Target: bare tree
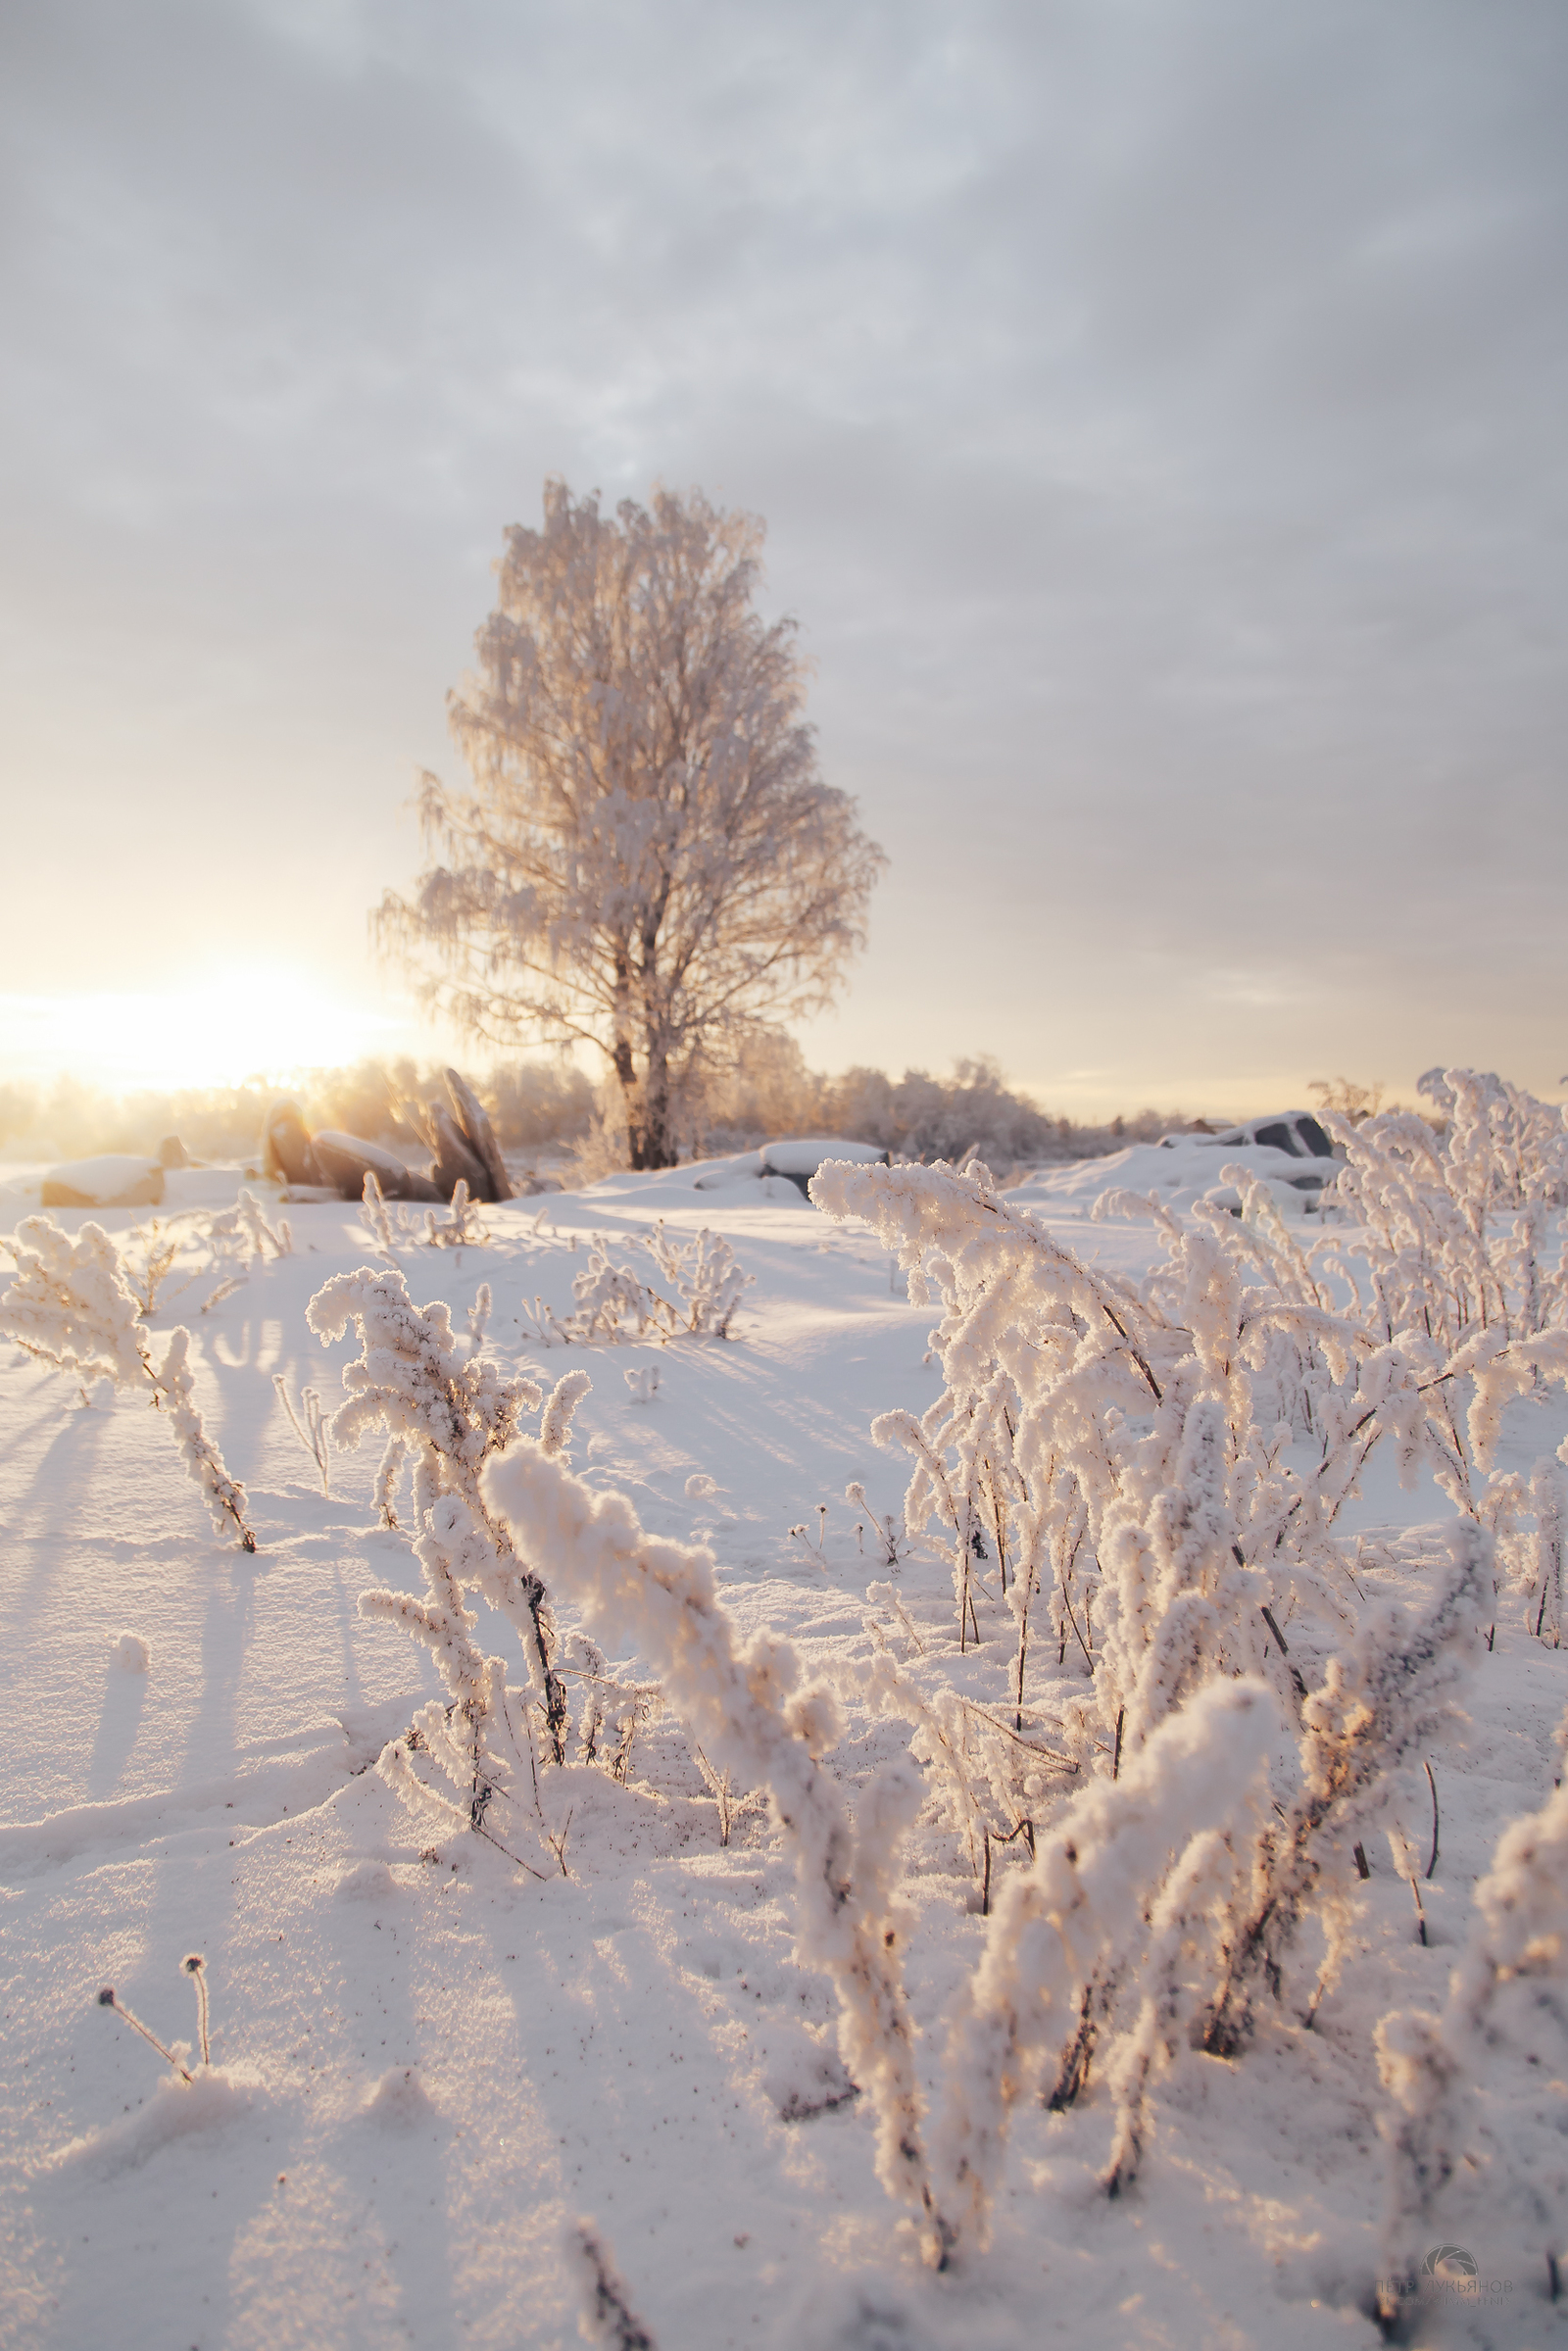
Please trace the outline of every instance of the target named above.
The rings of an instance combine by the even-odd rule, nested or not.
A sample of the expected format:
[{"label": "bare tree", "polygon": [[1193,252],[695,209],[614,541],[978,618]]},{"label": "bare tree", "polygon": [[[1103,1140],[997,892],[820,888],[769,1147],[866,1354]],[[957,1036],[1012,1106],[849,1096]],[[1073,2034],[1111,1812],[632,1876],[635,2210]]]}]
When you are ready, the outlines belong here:
[{"label": "bare tree", "polygon": [[468,1033],[500,1042],[593,1043],[619,1080],[633,1167],[671,1165],[680,1102],[694,1079],[767,1025],[825,1005],[863,936],[869,894],[885,858],[856,824],[855,803],[820,778],[812,730],[803,720],[805,667],[792,619],[765,623],[754,608],[764,526],[757,516],[717,510],[700,493],[654,492],[649,509],[623,501],[612,521],[555,478],[545,483],[543,530],[509,529],[497,607],[476,639],[480,667],[449,701],[452,728],[473,777],[460,796],[426,773],[419,804],[433,862],[409,901],[388,892],[377,916],[381,940],[425,972],[425,997]]}]

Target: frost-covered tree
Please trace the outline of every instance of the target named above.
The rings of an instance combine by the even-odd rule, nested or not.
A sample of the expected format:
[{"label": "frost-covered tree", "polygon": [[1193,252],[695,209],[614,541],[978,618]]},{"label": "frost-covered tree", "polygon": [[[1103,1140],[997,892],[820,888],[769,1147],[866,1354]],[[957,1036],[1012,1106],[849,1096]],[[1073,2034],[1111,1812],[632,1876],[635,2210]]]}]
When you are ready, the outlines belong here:
[{"label": "frost-covered tree", "polygon": [[619,1084],[633,1167],[673,1164],[681,1093],[691,1078],[763,1024],[824,1005],[858,945],[882,854],[856,825],[854,803],[823,781],[803,710],[805,666],[790,619],[766,623],[754,609],[763,526],[756,516],[714,509],[701,493],[655,492],[648,508],[622,501],[612,519],[554,478],[545,485],[543,529],[509,529],[497,608],[477,636],[478,670],[449,702],[453,731],[473,777],[462,794],[425,775],[421,803],[427,841],[438,856],[408,900],[388,893],[379,911],[381,938],[427,972],[427,995],[473,1036],[595,1046]]}]

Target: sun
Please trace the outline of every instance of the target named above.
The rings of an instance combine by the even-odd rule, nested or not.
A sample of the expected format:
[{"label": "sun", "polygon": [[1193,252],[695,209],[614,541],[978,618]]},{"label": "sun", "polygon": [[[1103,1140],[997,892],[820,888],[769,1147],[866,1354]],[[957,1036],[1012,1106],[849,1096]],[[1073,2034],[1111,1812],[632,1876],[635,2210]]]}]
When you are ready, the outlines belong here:
[{"label": "sun", "polygon": [[11,997],[0,1006],[9,1040],[5,1057],[15,1074],[44,1079],[65,1075],[116,1092],[236,1084],[259,1075],[276,1079],[303,1069],[340,1066],[369,1055],[408,1051],[415,1032],[402,1004],[367,1005],[301,968],[259,964],[222,964],[178,990],[95,992],[67,996]]}]

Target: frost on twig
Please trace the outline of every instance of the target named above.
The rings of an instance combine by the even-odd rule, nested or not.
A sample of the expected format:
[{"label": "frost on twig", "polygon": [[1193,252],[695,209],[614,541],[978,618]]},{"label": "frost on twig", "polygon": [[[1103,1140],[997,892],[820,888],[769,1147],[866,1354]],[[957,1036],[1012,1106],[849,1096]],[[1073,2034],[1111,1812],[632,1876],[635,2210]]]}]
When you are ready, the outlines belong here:
[{"label": "frost on twig", "polygon": [[291,1425],[305,1449],[316,1463],[323,1495],[330,1496],[329,1472],[330,1442],[318,1394],[313,1387],[301,1390],[298,1413],[288,1396],[285,1375],[274,1373],[273,1384]]},{"label": "frost on twig", "polygon": [[244,1550],[255,1551],[255,1538],[247,1523],[245,1491],[228,1471],[196,1407],[188,1357],[191,1334],[180,1326],[170,1335],[162,1363],[156,1365],[138,1322],[136,1301],[124,1281],[118,1253],[109,1236],[94,1222],[85,1223],[74,1242],[51,1218],[26,1218],[6,1246],[19,1267],[18,1275],[0,1297],[0,1328],[30,1353],[80,1382],[106,1375],[120,1388],[145,1391],[162,1413],[191,1477],[204,1493],[217,1531],[235,1530]]},{"label": "frost on twig", "polygon": [[483,1347],[492,1310],[492,1295],[489,1283],[480,1283],[474,1301],[467,1314],[467,1333],[471,1348],[476,1352]]},{"label": "frost on twig", "polygon": [[1388,2151],[1381,2317],[1392,2324],[1427,2246],[1483,2225],[1494,2275],[1516,2270],[1555,2299],[1568,2250],[1568,2178],[1555,2086],[1568,2060],[1568,1786],[1559,1786],[1539,1811],[1516,1818],[1498,1838],[1491,1870],[1476,1888],[1474,1920],[1441,2013],[1400,2009],[1381,2019],[1376,2035],[1379,2070],[1389,2100],[1379,2126]]},{"label": "frost on twig", "polygon": [[394,1236],[389,1211],[373,1169],[366,1169],[362,1197],[366,1222],[378,1249],[390,1259],[394,1254]]}]

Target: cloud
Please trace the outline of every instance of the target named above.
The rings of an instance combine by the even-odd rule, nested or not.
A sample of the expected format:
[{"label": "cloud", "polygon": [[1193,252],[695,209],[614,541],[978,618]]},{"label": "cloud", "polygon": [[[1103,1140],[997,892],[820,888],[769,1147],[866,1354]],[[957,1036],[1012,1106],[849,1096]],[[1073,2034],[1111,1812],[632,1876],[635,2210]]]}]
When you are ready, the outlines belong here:
[{"label": "cloud", "polygon": [[[319,951],[367,990],[363,910],[417,855],[395,811],[418,763],[450,764],[442,707],[484,611],[503,525],[533,516],[546,470],[613,496],[691,479],[770,518],[770,594],[806,625],[824,756],[895,860],[849,1007],[807,1039],[818,1056],[938,1060],[980,1046],[1019,1072],[1103,1066],[1110,1096],[1145,1071],[1426,1064],[1474,1032],[1484,1060],[1563,1059],[1540,997],[1560,999],[1564,332],[1555,287],[1568,175],[1561,137],[1568,33],[1553,7],[1407,0],[1296,11],[1251,0],[1077,0],[1061,6],[609,6],[31,3],[8,17],[0,290],[9,322],[0,457],[8,515],[7,768],[24,787],[15,851],[37,880],[11,930],[0,985],[26,990],[63,942],[87,986],[127,905],[179,909],[147,937],[155,981],[236,924]],[[1356,977],[1290,1007],[1208,984],[1282,927],[1312,967]],[[61,873],[54,834],[62,799],[88,816],[97,855]]]}]

